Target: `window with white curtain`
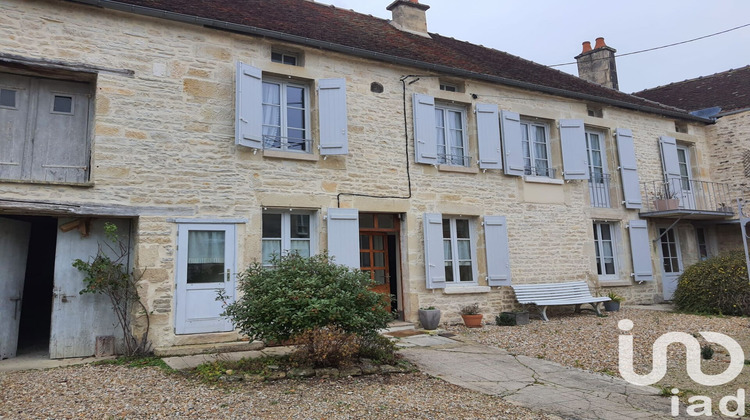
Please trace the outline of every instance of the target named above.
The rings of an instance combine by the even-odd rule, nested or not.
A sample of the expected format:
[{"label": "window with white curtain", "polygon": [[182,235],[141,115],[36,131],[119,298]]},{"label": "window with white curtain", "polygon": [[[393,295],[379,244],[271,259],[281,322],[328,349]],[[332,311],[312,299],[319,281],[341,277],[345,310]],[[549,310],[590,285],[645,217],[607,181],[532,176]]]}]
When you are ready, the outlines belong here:
[{"label": "window with white curtain", "polygon": [[289,81],[282,81],[271,79],[264,79],[262,85],[262,103],[263,119],[262,123],[263,143],[262,148],[311,153],[309,130],[309,89],[306,85]]},{"label": "window with white curtain", "polygon": [[603,222],[593,222],[594,242],[596,257],[597,272],[601,280],[613,280],[617,279],[617,273],[616,242],[615,238],[616,234],[615,225],[611,223]]},{"label": "window with white curtain", "polygon": [[472,246],[472,233],[469,219],[451,217],[442,219],[445,275],[446,282],[454,284],[475,282],[474,273],[475,256]]},{"label": "window with white curtain", "polygon": [[550,155],[548,129],[546,124],[531,122],[522,120],[520,124],[521,128],[521,135],[524,158],[525,174],[535,176],[554,177],[554,172],[550,163]]},{"label": "window with white curtain", "polygon": [[465,127],[465,110],[457,107],[451,107],[435,104],[435,113],[437,136],[437,149],[438,163],[443,164],[463,166],[468,166],[470,162],[470,156],[467,155],[467,151]]},{"label": "window with white curtain", "polygon": [[187,284],[200,283],[212,283],[224,281],[223,275],[225,262],[225,231],[208,231],[190,230],[188,233],[188,249]]},{"label": "window with white curtain", "polygon": [[270,266],[272,257],[287,255],[291,253],[297,253],[305,258],[316,253],[313,240],[317,235],[314,223],[313,213],[309,212],[264,212],[262,219],[262,261],[264,265]]}]

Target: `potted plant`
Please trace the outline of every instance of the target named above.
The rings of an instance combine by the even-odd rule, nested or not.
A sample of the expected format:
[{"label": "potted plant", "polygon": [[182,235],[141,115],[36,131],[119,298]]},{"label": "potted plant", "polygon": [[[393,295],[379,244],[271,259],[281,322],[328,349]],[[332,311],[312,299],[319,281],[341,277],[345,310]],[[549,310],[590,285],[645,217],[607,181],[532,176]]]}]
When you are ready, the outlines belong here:
[{"label": "potted plant", "polygon": [[496,324],[500,326],[507,326],[524,325],[529,323],[529,311],[518,310],[520,311],[502,312],[500,315],[496,316]]},{"label": "potted plant", "polygon": [[679,199],[677,199],[676,194],[670,190],[668,186],[665,189],[656,193],[655,196],[654,204],[656,211],[674,210],[679,208]]},{"label": "potted plant", "polygon": [[619,311],[621,302],[625,300],[623,297],[618,295],[614,292],[610,292],[606,295],[612,300],[603,302],[604,309],[609,312],[614,312]]},{"label": "potted plant", "polygon": [[479,307],[477,303],[473,303],[475,304],[468,305],[461,308],[460,313],[464,323],[466,327],[471,328],[482,328],[482,322],[483,314],[479,313]]},{"label": "potted plant", "polygon": [[418,309],[418,313],[419,321],[423,329],[428,330],[436,330],[440,322],[441,315],[441,311],[433,306]]}]

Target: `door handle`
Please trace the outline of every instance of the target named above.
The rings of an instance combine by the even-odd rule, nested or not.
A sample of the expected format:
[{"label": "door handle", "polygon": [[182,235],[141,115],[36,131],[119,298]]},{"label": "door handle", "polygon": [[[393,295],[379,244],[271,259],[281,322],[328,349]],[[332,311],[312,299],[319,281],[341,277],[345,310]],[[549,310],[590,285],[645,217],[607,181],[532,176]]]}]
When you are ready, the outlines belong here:
[{"label": "door handle", "polygon": [[229,282],[231,279],[231,273],[230,269],[227,269],[226,272],[226,280],[224,281]]}]

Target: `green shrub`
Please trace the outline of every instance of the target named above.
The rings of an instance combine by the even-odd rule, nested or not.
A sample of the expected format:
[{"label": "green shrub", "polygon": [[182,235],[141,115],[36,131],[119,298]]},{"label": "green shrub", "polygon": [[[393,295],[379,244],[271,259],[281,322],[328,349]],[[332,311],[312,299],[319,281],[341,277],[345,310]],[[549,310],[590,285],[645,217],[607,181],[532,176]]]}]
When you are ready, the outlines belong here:
[{"label": "green shrub", "polygon": [[714,354],[714,350],[710,344],[706,344],[701,347],[701,355],[704,360],[711,360]]},{"label": "green shrub", "polygon": [[352,364],[359,350],[359,342],[358,338],[355,334],[347,333],[336,327],[320,328],[307,331],[298,336],[297,342],[303,345],[295,354],[295,359],[299,361],[301,365],[309,365],[318,368],[346,366]]},{"label": "green shrub", "polygon": [[358,357],[370,359],[376,363],[394,365],[397,361],[397,357],[396,353],[397,349],[395,344],[388,338],[381,335],[378,334],[365,337],[360,337]]},{"label": "green shrub", "polygon": [[366,273],[352,271],[346,266],[334,264],[325,253],[310,257],[303,257],[295,253],[287,256],[272,258],[272,267],[265,267],[256,262],[238,276],[240,296],[235,302],[227,305],[224,315],[228,316],[236,327],[252,338],[279,342],[294,338],[307,331],[331,327],[336,327],[344,332],[361,336],[375,335],[379,329],[385,328],[392,317],[389,311],[389,297],[369,290],[370,280]]},{"label": "green shrub", "polygon": [[687,312],[732,315],[750,315],[750,284],[748,277],[744,251],[733,251],[697,263],[687,268],[679,279],[677,288],[674,295],[674,302],[678,309]]}]

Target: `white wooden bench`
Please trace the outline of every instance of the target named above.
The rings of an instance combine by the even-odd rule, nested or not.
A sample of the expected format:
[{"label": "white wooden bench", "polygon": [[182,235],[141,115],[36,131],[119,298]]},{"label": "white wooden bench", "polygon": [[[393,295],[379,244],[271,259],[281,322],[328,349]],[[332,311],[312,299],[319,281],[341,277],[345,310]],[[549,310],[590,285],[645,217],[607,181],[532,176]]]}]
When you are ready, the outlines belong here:
[{"label": "white wooden bench", "polygon": [[535,304],[541,308],[541,315],[544,321],[549,321],[546,312],[548,306],[563,305],[575,305],[575,311],[579,313],[581,304],[588,304],[592,305],[597,314],[601,316],[599,308],[599,302],[611,301],[610,297],[595,297],[591,295],[588,285],[586,281],[577,281],[575,282],[534,284],[514,285],[512,287],[515,293],[517,301],[522,304]]}]

